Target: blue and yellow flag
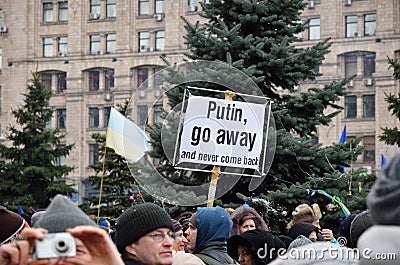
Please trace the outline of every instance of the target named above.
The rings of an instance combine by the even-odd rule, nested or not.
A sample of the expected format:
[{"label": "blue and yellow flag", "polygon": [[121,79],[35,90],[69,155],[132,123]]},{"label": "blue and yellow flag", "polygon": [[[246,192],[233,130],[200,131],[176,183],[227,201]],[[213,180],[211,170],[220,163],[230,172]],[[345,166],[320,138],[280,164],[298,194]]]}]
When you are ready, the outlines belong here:
[{"label": "blue and yellow flag", "polygon": [[136,162],[149,150],[150,146],[149,139],[146,135],[135,123],[128,119],[115,109],[111,107],[111,109],[106,138],[106,146],[112,148],[118,154],[124,157],[129,161]]}]

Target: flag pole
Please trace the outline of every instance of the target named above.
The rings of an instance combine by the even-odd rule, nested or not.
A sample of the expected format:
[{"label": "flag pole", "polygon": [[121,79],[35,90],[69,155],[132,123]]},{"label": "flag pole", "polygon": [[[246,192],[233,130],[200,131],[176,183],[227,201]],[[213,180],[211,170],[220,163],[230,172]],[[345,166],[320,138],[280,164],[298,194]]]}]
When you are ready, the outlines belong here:
[{"label": "flag pole", "polygon": [[[102,167],[102,173],[100,185],[99,197],[98,206],[97,221],[97,225],[99,224],[100,214],[101,203],[102,193],[103,183],[105,171],[106,152],[107,148],[107,142],[104,147],[104,153]],[[107,136],[106,138],[106,143],[107,141]]]},{"label": "flag pole", "polygon": [[[214,165],[212,170],[211,171],[211,178],[209,190],[208,194],[207,207],[213,207],[213,202],[214,204],[216,190],[217,186],[217,182],[220,174],[221,174],[220,167],[215,165]],[[224,93],[225,95],[225,99],[231,101],[232,101],[233,96],[237,95],[236,94],[235,92],[230,91],[225,91]]]}]

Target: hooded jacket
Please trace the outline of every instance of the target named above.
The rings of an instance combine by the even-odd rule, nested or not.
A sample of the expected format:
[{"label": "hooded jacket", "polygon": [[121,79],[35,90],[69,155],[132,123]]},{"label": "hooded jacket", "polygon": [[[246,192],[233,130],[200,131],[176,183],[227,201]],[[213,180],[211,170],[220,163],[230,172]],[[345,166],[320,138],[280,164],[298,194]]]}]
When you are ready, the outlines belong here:
[{"label": "hooded jacket", "polygon": [[208,256],[222,263],[235,264],[235,261],[227,254],[226,242],[230,235],[230,230],[232,226],[232,222],[228,213],[222,208],[218,206],[212,208],[200,207],[197,210],[196,225],[197,231],[196,246],[193,254],[200,254]]},{"label": "hooded jacket", "polygon": [[240,224],[239,226],[240,221],[243,217],[247,215],[251,215],[255,216],[254,220],[256,225],[256,228],[259,229],[268,231],[269,229],[267,224],[265,221],[255,209],[249,206],[239,206],[231,215],[231,219],[233,223],[231,231],[230,230],[231,235],[236,235],[240,234]]}]

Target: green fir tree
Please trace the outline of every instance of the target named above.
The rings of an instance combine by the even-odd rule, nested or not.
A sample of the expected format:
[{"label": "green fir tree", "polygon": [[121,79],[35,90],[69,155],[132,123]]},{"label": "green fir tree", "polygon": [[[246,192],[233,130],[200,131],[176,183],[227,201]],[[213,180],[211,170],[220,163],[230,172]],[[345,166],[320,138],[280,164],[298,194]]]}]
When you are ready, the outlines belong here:
[{"label": "green fir tree", "polygon": [[[344,109],[336,103],[347,94],[345,86],[349,79],[324,84],[323,87],[313,87],[299,94],[294,93],[294,87],[306,80],[314,80],[321,75],[316,69],[321,65],[331,45],[328,39],[306,48],[300,48],[295,45],[302,41],[297,36],[307,27],[307,23],[299,23],[301,19],[300,14],[307,4],[301,0],[248,0],[226,1],[212,0],[203,5],[201,15],[208,21],[203,24],[198,23],[192,24],[185,17],[187,33],[185,38],[190,51],[186,56],[192,60],[205,60],[225,63],[244,72],[256,83],[265,96],[273,100],[272,109],[276,125],[276,150],[274,160],[267,176],[257,189],[249,191],[249,177],[242,177],[237,185],[215,203],[228,208],[234,208],[246,202],[254,206],[261,200],[265,202],[258,207],[269,221],[274,231],[283,233],[291,212],[300,203],[319,203],[325,215],[322,224],[327,223],[333,229],[338,229],[339,217],[344,217],[341,209],[327,198],[320,195],[311,196],[313,190],[323,190],[344,202],[352,212],[360,212],[366,208],[365,199],[366,194],[362,187],[368,187],[375,177],[366,175],[361,171],[350,167],[364,148],[359,145],[361,138],[352,139],[343,144],[334,144],[325,147],[313,143],[318,126],[326,126]],[[160,170],[179,183],[189,182],[193,184],[209,182],[206,174],[187,174],[173,169],[168,162]],[[172,109],[182,102],[184,85],[218,88],[206,83],[195,82],[178,86],[168,92],[169,105]],[[161,125],[152,126],[152,144],[154,149],[151,155],[165,161],[166,157],[160,143]],[[224,73],[207,69],[204,74],[223,77]],[[178,80],[170,83],[181,84],[178,73],[172,77]],[[225,77],[236,81],[234,76]],[[344,173],[340,166],[347,168]],[[329,107],[330,113],[325,112]],[[283,89],[283,93],[276,88]]]},{"label": "green fir tree", "polygon": [[0,144],[0,156],[4,161],[0,166],[0,203],[10,209],[15,210],[19,202],[23,209],[30,207],[37,208],[45,208],[53,197],[58,194],[72,195],[72,186],[65,184],[62,180],[74,169],[71,167],[57,164],[57,158],[68,156],[74,144],[66,145],[64,140],[66,135],[57,129],[50,129],[47,125],[51,118],[53,113],[50,107],[49,102],[52,95],[51,90],[45,88],[38,74],[33,74],[32,84],[27,85],[27,91],[24,95],[24,105],[12,110],[12,114],[16,119],[16,125],[11,125],[7,131],[7,139],[11,145]]}]

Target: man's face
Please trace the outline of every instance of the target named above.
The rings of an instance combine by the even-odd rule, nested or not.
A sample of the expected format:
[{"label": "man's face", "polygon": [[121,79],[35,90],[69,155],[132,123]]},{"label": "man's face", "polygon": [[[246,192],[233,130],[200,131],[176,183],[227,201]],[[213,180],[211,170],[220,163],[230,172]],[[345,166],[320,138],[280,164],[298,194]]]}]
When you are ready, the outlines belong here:
[{"label": "man's face", "polygon": [[141,237],[137,242],[133,243],[128,247],[127,251],[135,256],[135,259],[147,265],[172,265],[172,249],[174,238],[174,234],[170,229],[166,228],[159,228]]},{"label": "man's face", "polygon": [[187,247],[190,251],[194,251],[196,246],[197,234],[197,228],[195,227],[190,223],[188,229],[184,232],[187,234],[187,238],[188,244],[187,242]]},{"label": "man's face", "polygon": [[184,235],[183,230],[180,230],[176,232],[176,241],[175,241],[178,251],[182,251],[186,250],[184,249],[185,245],[189,242],[188,241]]}]

